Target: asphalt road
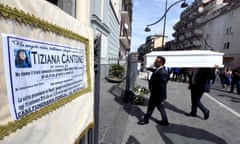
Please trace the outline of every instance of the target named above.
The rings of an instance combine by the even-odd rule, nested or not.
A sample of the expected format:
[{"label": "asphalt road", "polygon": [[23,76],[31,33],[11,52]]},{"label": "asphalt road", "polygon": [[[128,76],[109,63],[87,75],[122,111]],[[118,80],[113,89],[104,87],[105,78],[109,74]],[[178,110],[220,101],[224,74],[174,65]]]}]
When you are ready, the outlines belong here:
[{"label": "asphalt road", "polygon": [[[191,107],[190,98],[190,93],[188,89],[187,90],[188,84],[186,83],[171,81],[169,81],[168,86],[168,100],[166,105],[166,109],[168,116],[170,124],[168,127],[161,126],[157,124],[157,120],[161,120],[161,116],[159,112],[155,109],[149,124],[141,126],[137,124],[138,120],[143,116],[147,109],[147,103],[148,97],[146,97],[146,105],[133,105],[131,111],[128,113],[129,115],[127,126],[122,143],[123,144],[192,144],[240,144],[240,120],[239,107],[240,96],[236,94],[232,94],[224,90],[221,90],[221,84],[219,89],[217,83],[213,86],[210,93],[205,93],[201,101],[210,111],[210,118],[204,121],[202,112],[199,110],[197,114],[199,117],[187,117],[183,114],[190,111]],[[138,79],[136,84],[147,86],[147,81],[143,79]]]},{"label": "asphalt road", "polygon": [[212,88],[211,87],[211,92],[209,94],[221,103],[231,109],[238,113],[240,113],[240,95],[237,95],[236,88],[235,86],[234,91],[234,93],[230,93],[229,90],[231,88],[228,88],[222,89],[222,86],[221,86],[219,78],[217,76],[216,82],[211,86]]}]

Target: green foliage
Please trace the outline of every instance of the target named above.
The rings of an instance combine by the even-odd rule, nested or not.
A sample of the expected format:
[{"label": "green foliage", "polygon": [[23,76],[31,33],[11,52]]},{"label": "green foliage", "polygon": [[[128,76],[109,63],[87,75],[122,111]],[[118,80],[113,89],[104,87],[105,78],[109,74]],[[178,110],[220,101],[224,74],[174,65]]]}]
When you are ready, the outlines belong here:
[{"label": "green foliage", "polygon": [[132,104],[139,105],[143,105],[144,103],[144,97],[142,96],[138,96],[132,99]]},{"label": "green foliage", "polygon": [[111,76],[121,78],[123,77],[125,71],[124,67],[118,64],[112,64],[110,67],[109,71],[110,75]]},{"label": "green foliage", "polygon": [[136,86],[134,86],[133,91],[136,95],[139,95],[144,96],[148,94],[149,92],[150,91],[146,88],[142,86],[138,85]]},{"label": "green foliage", "polygon": [[135,85],[132,92],[134,93],[129,97],[131,98],[131,102],[136,105],[143,105],[144,103],[144,96],[146,96],[149,92],[150,91],[146,88],[142,86],[138,85],[136,87]]}]

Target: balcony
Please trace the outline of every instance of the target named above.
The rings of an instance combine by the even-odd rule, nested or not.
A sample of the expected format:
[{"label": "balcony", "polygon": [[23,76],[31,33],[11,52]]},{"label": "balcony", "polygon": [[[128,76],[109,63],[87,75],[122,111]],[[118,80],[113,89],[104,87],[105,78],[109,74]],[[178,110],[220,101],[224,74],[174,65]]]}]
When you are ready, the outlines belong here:
[{"label": "balcony", "polygon": [[129,51],[130,49],[130,39],[132,39],[128,36],[120,36],[119,40],[120,38],[120,43],[122,43],[124,47],[125,49],[126,47],[126,51]]},{"label": "balcony", "polygon": [[182,49],[199,49],[202,45],[202,41],[200,40],[185,40],[183,41],[179,41],[175,43],[178,50],[179,48],[179,50]]},{"label": "balcony", "polygon": [[121,16],[122,20],[126,22],[130,22],[130,15],[128,11],[121,11]]},{"label": "balcony", "polygon": [[200,40],[193,40],[193,45],[198,47],[202,46],[202,41]]},{"label": "balcony", "polygon": [[172,32],[172,35],[176,40],[177,34],[176,30],[173,34]]},{"label": "balcony", "polygon": [[188,19],[190,20],[194,19],[198,16],[198,12],[194,11],[193,13],[189,14]]},{"label": "balcony", "polygon": [[122,3],[122,9],[123,11],[127,11],[132,10],[132,0],[123,0]]},{"label": "balcony", "polygon": [[179,21],[173,26],[174,30],[178,30],[185,26],[186,28],[186,26],[189,22],[185,20],[181,20]]},{"label": "balcony", "polygon": [[176,31],[171,35],[176,38],[179,37],[179,36],[181,33],[177,31]]},{"label": "balcony", "polygon": [[191,29],[192,27],[193,29],[193,23],[191,22],[187,24],[187,28]]},{"label": "balcony", "polygon": [[185,35],[180,35],[179,37],[179,41],[183,41],[185,39],[184,36]]},{"label": "balcony", "polygon": [[184,33],[184,37],[185,39],[189,39],[195,37],[201,37],[203,34],[202,30],[194,29],[196,30],[190,31],[185,31]]},{"label": "balcony", "polygon": [[121,11],[122,19],[125,18],[123,19],[127,18],[128,19],[124,21],[126,21],[131,22],[132,18],[132,4],[131,0],[125,0],[123,1],[122,2],[122,6]]},{"label": "balcony", "polygon": [[193,32],[193,36],[202,36],[203,35],[203,31],[198,29],[195,29]]},{"label": "balcony", "polygon": [[204,21],[202,17],[200,17],[196,19],[194,23],[196,24],[200,24],[204,22]]},{"label": "balcony", "polygon": [[180,26],[180,21],[176,23],[173,27],[174,30],[178,30],[179,29],[181,25]]}]

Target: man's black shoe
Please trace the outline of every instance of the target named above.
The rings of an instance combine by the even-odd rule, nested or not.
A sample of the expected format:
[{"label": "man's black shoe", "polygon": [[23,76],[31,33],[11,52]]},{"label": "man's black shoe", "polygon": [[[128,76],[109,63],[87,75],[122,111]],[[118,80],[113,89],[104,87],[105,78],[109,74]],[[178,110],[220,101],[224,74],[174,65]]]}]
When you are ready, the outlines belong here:
[{"label": "man's black shoe", "polygon": [[209,117],[209,110],[208,112],[204,114],[204,118],[206,121]]},{"label": "man's black shoe", "polygon": [[139,121],[138,124],[140,125],[144,125],[150,123],[148,122],[150,121],[146,120],[143,119]]},{"label": "man's black shoe", "polygon": [[169,125],[168,121],[164,121],[162,120],[158,122],[159,125],[168,126]]},{"label": "man's black shoe", "polygon": [[191,112],[189,113],[185,113],[186,117],[187,116],[197,117],[197,115]]}]

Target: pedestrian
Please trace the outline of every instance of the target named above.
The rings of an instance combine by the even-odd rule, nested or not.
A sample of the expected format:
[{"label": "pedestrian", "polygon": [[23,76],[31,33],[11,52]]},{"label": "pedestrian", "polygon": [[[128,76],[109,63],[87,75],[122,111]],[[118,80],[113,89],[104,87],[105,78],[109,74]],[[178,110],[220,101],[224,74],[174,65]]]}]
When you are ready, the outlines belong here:
[{"label": "pedestrian", "polygon": [[219,71],[219,76],[222,88],[223,91],[225,88],[225,78],[226,80],[224,72],[224,68],[220,68]]},{"label": "pedestrian", "polygon": [[225,79],[226,90],[229,91],[230,86],[231,84],[232,79],[231,75],[232,77],[232,72],[231,67],[225,67],[224,71]]},{"label": "pedestrian", "polygon": [[203,112],[205,120],[209,118],[209,115],[210,111],[202,104],[201,99],[203,95],[204,92],[209,92],[210,90],[210,81],[214,76],[214,69],[208,68],[194,68],[189,78],[189,88],[191,92],[191,111],[192,112],[184,114],[187,116],[191,116],[196,117],[197,115],[197,108],[201,108],[199,109]]},{"label": "pedestrian", "polygon": [[234,89],[235,84],[237,89],[237,94],[240,95],[240,67],[237,67],[232,73],[231,89],[230,92],[233,93]]},{"label": "pedestrian", "polygon": [[176,81],[179,79],[179,68],[173,68],[173,80]]},{"label": "pedestrian", "polygon": [[159,122],[160,125],[168,126],[169,124],[164,104],[165,104],[165,100],[167,99],[167,83],[169,79],[168,71],[166,69],[164,65],[166,60],[165,59],[165,58],[161,56],[158,56],[156,57],[154,65],[156,69],[153,71],[149,82],[149,88],[151,93],[148,105],[147,112],[144,117],[144,118],[139,121],[138,124],[142,125],[150,123],[149,122],[149,120],[156,106],[157,108],[161,114],[162,120],[160,121]]},{"label": "pedestrian", "polygon": [[214,84],[217,77],[218,74],[219,76],[219,71],[217,67],[214,71],[215,73],[213,79],[211,81],[212,86]]}]

